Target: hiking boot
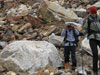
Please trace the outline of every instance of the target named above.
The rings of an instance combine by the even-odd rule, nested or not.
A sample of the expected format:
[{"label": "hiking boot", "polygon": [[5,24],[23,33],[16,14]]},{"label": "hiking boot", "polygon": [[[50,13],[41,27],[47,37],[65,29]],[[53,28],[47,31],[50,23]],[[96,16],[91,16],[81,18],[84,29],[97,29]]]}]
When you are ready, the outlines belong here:
[{"label": "hiking boot", "polygon": [[92,75],[98,75],[98,73],[96,72],[92,72]]},{"label": "hiking boot", "polygon": [[75,66],[72,66],[72,67],[73,72],[76,68]]},{"label": "hiking boot", "polygon": [[98,75],[98,73],[96,72],[94,72],[94,75]]},{"label": "hiking boot", "polygon": [[64,69],[70,69],[70,64],[69,63],[65,63],[64,67],[66,68]]}]

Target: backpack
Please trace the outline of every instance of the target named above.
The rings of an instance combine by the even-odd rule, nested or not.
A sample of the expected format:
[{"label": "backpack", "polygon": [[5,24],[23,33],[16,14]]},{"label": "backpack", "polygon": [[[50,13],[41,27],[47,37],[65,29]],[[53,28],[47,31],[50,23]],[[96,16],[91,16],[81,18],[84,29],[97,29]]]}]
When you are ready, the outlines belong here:
[{"label": "backpack", "polygon": [[[93,33],[97,33],[99,33],[90,29],[90,26],[92,22],[89,18],[87,18],[88,22],[88,37]],[[94,34],[94,35],[96,39],[96,35]],[[99,21],[100,23],[100,20]]]},{"label": "backpack", "polygon": [[[76,46],[79,41],[79,37],[80,36],[76,35],[75,31],[75,27],[73,30],[73,34],[75,39],[74,44],[75,42]],[[67,34],[67,29],[66,31],[64,39],[64,42],[66,42]]]}]

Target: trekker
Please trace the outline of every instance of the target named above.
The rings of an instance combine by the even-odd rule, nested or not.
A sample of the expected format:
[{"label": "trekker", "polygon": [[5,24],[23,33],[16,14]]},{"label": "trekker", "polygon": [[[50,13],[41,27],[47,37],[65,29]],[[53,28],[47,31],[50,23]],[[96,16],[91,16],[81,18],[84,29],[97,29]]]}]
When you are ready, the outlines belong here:
[{"label": "trekker", "polygon": [[76,70],[75,69],[77,65],[76,54],[75,56],[76,49],[78,38],[77,36],[79,35],[79,31],[75,28],[74,27],[72,24],[70,24],[66,25],[66,27],[62,30],[61,35],[62,36],[64,36],[64,43],[65,41],[64,50],[64,65],[65,69],[70,69],[70,63],[69,65],[70,59],[70,55],[71,53],[72,65],[72,70]]},{"label": "trekker", "polygon": [[93,57],[93,75],[98,75],[98,51],[97,46],[99,46],[100,48],[100,18],[97,14],[97,10],[95,6],[93,6],[89,8],[89,13],[88,17],[85,22],[83,26],[82,33],[81,31],[80,36],[82,36],[86,34],[88,34],[88,36],[87,36],[89,40],[90,47],[92,51]]},{"label": "trekker", "polygon": [[4,7],[4,0],[0,0],[1,9],[2,8]]}]

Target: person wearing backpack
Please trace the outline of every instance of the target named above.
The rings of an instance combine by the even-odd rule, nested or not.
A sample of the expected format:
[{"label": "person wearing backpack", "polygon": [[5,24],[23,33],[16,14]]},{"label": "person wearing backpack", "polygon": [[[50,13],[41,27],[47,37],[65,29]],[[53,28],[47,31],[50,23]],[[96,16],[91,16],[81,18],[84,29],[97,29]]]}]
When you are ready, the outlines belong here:
[{"label": "person wearing backpack", "polygon": [[100,16],[97,15],[97,10],[95,6],[91,6],[89,9],[89,14],[83,26],[82,33],[81,31],[80,36],[85,36],[83,35],[88,34],[87,37],[89,40],[90,47],[92,51],[93,57],[93,75],[98,75],[98,50],[97,46],[99,46],[100,48]]},{"label": "person wearing backpack", "polygon": [[64,36],[64,43],[65,41],[64,48],[64,65],[65,69],[70,69],[70,63],[69,65],[70,59],[70,55],[71,53],[72,65],[72,70],[76,70],[75,69],[77,65],[76,54],[75,56],[76,48],[78,40],[79,31],[75,28],[74,27],[72,24],[67,24],[63,30],[62,29],[61,36]]}]

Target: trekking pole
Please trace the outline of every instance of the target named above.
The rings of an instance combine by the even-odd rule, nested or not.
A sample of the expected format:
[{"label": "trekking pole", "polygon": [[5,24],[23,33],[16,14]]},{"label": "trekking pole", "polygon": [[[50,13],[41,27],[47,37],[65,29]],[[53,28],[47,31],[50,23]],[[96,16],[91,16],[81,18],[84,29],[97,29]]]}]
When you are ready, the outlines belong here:
[{"label": "trekking pole", "polygon": [[[82,58],[82,74],[84,74],[83,69],[84,63],[83,58],[83,54],[81,54]],[[82,51],[82,53],[83,53],[83,52]]]},{"label": "trekking pole", "polygon": [[83,68],[84,64],[83,57],[83,53],[82,48],[80,49],[81,55],[81,60],[82,64],[81,62],[82,68],[82,74],[84,75],[83,69],[84,67]]},{"label": "trekking pole", "polygon": [[[84,75],[84,61],[83,57],[84,53],[82,45],[82,41],[81,42],[81,48],[80,49],[81,57],[82,61],[81,59],[82,63],[82,74]],[[83,41],[84,37],[82,37],[82,39]]]}]

